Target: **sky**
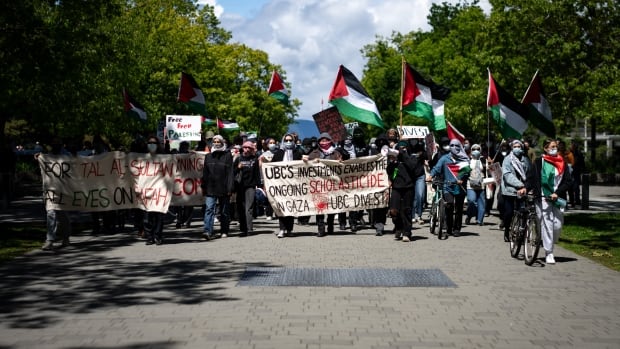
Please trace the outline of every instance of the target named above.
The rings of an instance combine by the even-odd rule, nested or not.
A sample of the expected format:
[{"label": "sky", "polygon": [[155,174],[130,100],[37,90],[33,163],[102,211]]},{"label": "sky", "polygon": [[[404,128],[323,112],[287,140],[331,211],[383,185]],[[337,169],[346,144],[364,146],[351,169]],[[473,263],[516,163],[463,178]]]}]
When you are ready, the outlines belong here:
[{"label": "sky", "polygon": [[[417,30],[430,30],[427,20],[431,4],[445,2],[458,3],[454,0],[358,0],[352,1],[330,0],[199,0],[199,3],[214,6],[216,15],[219,19],[222,27],[232,33],[232,42],[242,43],[252,48],[261,50],[269,54],[269,62],[282,66],[284,82],[291,85],[289,93],[302,102],[299,112],[299,118],[312,120],[312,115],[330,106],[327,100],[337,74],[339,65],[344,65],[361,81],[365,60],[360,51],[365,45],[375,43],[377,36],[387,38],[394,32],[406,33]],[[487,0],[482,0],[479,5],[488,13],[489,6]]]}]

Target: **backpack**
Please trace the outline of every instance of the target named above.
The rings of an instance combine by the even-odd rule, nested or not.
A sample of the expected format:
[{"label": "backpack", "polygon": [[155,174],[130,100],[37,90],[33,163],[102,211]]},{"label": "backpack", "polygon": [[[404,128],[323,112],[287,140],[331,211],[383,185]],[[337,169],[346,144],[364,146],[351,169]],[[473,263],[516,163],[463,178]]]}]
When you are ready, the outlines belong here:
[{"label": "backpack", "polygon": [[469,176],[469,180],[470,186],[474,189],[482,189],[483,185],[483,181],[484,177],[480,167],[476,166],[472,166],[471,171]]}]

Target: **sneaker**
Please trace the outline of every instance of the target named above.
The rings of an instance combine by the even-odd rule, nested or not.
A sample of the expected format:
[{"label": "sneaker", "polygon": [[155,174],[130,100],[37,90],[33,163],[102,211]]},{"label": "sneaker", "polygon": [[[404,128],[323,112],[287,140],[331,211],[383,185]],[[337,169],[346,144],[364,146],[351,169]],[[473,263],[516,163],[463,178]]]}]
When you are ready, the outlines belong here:
[{"label": "sneaker", "polygon": [[145,244],[148,245],[152,245],[156,242],[153,240],[149,240],[151,239],[147,240]]},{"label": "sneaker", "polygon": [[465,221],[466,226],[467,225],[470,225],[471,223],[471,218],[469,217],[467,217]]},{"label": "sneaker", "polygon": [[208,241],[212,239],[213,238],[212,233],[206,231],[202,234],[205,239],[206,240]]},{"label": "sneaker", "polygon": [[458,230],[453,230],[452,235],[455,237],[459,237],[460,235],[460,231]]},{"label": "sneaker", "polygon": [[47,240],[41,248],[42,250],[47,251],[52,250],[54,246],[53,245],[53,241]]},{"label": "sneaker", "polygon": [[376,235],[377,236],[382,236],[383,234],[383,230],[377,229],[376,232],[375,236]]},{"label": "sneaker", "polygon": [[155,239],[155,244],[157,245],[161,245],[163,244],[163,240],[161,239]]},{"label": "sneaker", "polygon": [[268,216],[267,215],[266,220],[269,221],[273,220],[273,217],[272,216]]},{"label": "sneaker", "polygon": [[285,230],[280,230],[280,231],[277,235],[278,238],[283,238],[285,235]]},{"label": "sneaker", "polygon": [[227,238],[228,237],[227,233],[222,233],[221,236],[221,238]]},{"label": "sneaker", "polygon": [[61,248],[69,246],[70,242],[69,238],[67,237],[63,239],[61,244],[60,246]]},{"label": "sneaker", "polygon": [[409,242],[411,241],[409,237],[410,236],[406,236],[406,235],[402,237],[402,241],[405,242]]},{"label": "sneaker", "polygon": [[551,253],[549,253],[548,255],[547,253],[546,260],[546,264],[554,264],[556,263],[554,257],[555,256]]}]

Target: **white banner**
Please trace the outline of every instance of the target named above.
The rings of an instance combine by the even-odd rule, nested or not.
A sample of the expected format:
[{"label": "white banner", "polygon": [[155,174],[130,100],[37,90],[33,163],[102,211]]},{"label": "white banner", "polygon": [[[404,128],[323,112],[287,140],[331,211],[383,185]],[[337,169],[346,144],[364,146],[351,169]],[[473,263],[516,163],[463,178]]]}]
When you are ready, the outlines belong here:
[{"label": "white banner", "polygon": [[42,176],[44,200],[48,210],[97,211],[138,208],[150,211],[167,212],[170,205],[179,206],[200,205],[204,203],[201,188],[204,153],[196,153],[152,156],[138,153],[110,152],[104,154],[88,157],[59,156],[42,154],[38,158]]},{"label": "white banner", "polygon": [[198,141],[201,140],[201,116],[189,115],[166,115],[166,139],[171,141],[175,140],[180,141],[190,141],[194,140]]},{"label": "white banner", "polygon": [[423,138],[427,137],[425,136],[430,133],[428,127],[424,126],[397,126],[398,131],[400,135],[400,139],[406,139]]},{"label": "white banner", "polygon": [[348,160],[343,162],[332,160],[318,160],[264,163],[261,169],[265,186],[266,195],[276,215],[281,216],[306,216],[387,207],[389,202],[389,189],[390,185],[386,171],[387,165],[386,157],[379,155]]}]

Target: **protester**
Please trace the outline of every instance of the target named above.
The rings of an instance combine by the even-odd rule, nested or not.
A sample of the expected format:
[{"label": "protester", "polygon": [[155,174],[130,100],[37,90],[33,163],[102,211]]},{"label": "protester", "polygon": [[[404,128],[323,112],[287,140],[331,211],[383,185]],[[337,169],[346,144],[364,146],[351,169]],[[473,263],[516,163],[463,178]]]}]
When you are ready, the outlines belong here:
[{"label": "protester", "polygon": [[558,155],[557,141],[548,138],[543,144],[544,154],[534,162],[534,187],[535,192],[541,194],[542,198],[536,201],[536,206],[537,216],[541,221],[541,234],[543,245],[546,255],[546,264],[555,264],[554,251],[554,243],[557,243],[563,224],[563,210],[566,203],[566,193],[571,187],[571,181],[566,163],[562,157]]},{"label": "protester", "polygon": [[[504,159],[508,156],[510,152],[510,148],[508,142],[502,141],[498,150],[494,154],[490,154],[487,158],[487,170],[491,168],[495,164],[499,164],[498,172],[500,172]],[[486,211],[485,216],[489,216],[492,208],[494,204],[497,191],[498,184],[494,182],[487,186],[486,190],[491,192],[486,194],[486,198],[487,197],[485,205]],[[503,229],[504,225],[503,221],[504,213],[504,209],[503,198],[500,190],[497,196],[497,211],[498,209],[500,223],[499,224],[499,229]],[[501,179],[501,173],[497,174]],[[493,159],[489,156],[493,155]]]},{"label": "protester", "polygon": [[422,214],[424,206],[424,201],[426,197],[426,184],[425,180],[426,178],[425,167],[426,153],[424,147],[424,143],[418,140],[415,145],[411,148],[412,154],[410,155],[416,158],[416,165],[413,173],[414,179],[414,185],[412,219],[412,224],[416,223],[423,224]]},{"label": "protester", "polygon": [[578,141],[572,140],[570,149],[573,155],[574,159],[574,164],[572,168],[572,184],[569,193],[570,203],[571,207],[575,207],[575,205],[581,205],[581,192],[580,188],[582,180],[582,176],[586,169],[585,166],[585,159],[583,153],[580,151]]},{"label": "protester", "polygon": [[[271,137],[267,137],[265,141],[267,149],[259,156],[259,167],[263,168],[262,167],[263,163],[267,163],[272,161],[274,156],[279,150],[276,140]],[[265,207],[266,220],[273,220],[273,208],[268,203]],[[261,173],[261,186],[264,190],[264,182],[262,176],[262,171]]]},{"label": "protester", "polygon": [[395,233],[395,239],[405,242],[411,241],[412,234],[411,215],[414,193],[413,195],[416,177],[415,174],[417,162],[416,158],[409,155],[410,151],[408,142],[404,141],[397,142],[396,149],[388,151],[388,161],[387,172],[390,182],[392,190],[389,205],[389,213],[394,225]]},{"label": "protester", "polygon": [[[369,210],[369,221],[376,231],[375,236],[382,236],[384,233],[385,226],[387,219],[388,207],[382,207]],[[376,155],[381,154],[387,156],[389,150],[388,141],[385,135],[380,135],[373,140],[370,147],[370,155]]]},{"label": "protester", "polygon": [[[328,160],[343,160],[343,154],[336,147],[332,140],[332,138],[329,133],[323,132],[318,136],[318,148],[310,153],[307,160],[323,159]],[[322,237],[326,235],[325,224],[325,215],[321,214],[316,216],[316,220],[318,229],[317,236]],[[327,214],[327,234],[332,234],[334,230],[333,226],[334,222],[335,214]]]},{"label": "protester", "polygon": [[250,141],[245,141],[242,146],[242,152],[239,157],[234,160],[233,167],[235,178],[235,186],[237,207],[241,232],[241,236],[246,236],[253,233],[253,220],[256,188],[260,183],[259,163],[256,154],[255,144]]},{"label": "protester", "polygon": [[[54,242],[59,238],[63,239],[60,246],[60,248],[68,246],[70,243],[70,238],[72,231],[71,222],[68,211],[49,209],[46,208],[46,225],[47,229],[46,240],[41,249],[48,251],[54,249]],[[63,147],[62,141],[58,138],[54,138],[51,143],[51,149],[49,154],[54,155],[70,155]],[[35,154],[35,159],[39,159],[40,153]],[[44,197],[44,205],[48,199]]]},{"label": "protester", "polygon": [[[446,182],[443,187],[443,196],[445,203],[446,225],[448,234],[458,237],[460,234],[462,223],[463,207],[466,194],[465,186],[469,176],[467,170],[469,163],[469,159],[463,149],[461,142],[457,139],[452,139],[449,144],[450,152],[440,158],[436,165],[432,168],[427,180],[430,181],[435,177],[442,175],[444,181]],[[465,169],[465,171],[457,170],[461,168]]]},{"label": "protester", "polygon": [[485,168],[483,163],[481,160],[481,146],[478,144],[474,144],[471,148],[471,155],[470,166],[471,170],[467,186],[467,199],[468,203],[467,207],[466,220],[467,225],[471,224],[471,218],[476,216],[476,223],[482,227],[484,221],[486,199],[485,186],[483,182],[484,178]]},{"label": "protester", "polygon": [[[295,142],[295,138],[293,134],[288,133],[283,136],[280,149],[276,151],[271,162],[288,162],[298,160],[302,160],[303,153],[297,149]],[[279,231],[277,234],[277,238],[282,238],[292,233],[294,225],[294,216],[282,216],[278,217],[279,223]]]},{"label": "protester", "polygon": [[[194,207],[190,205],[191,206],[176,206],[176,229],[180,228],[184,226],[187,228],[191,227],[191,222],[193,214]],[[189,148],[190,144],[186,141],[182,141],[179,145],[178,154],[189,154]]]},{"label": "protester", "polygon": [[504,227],[504,242],[510,242],[509,232],[512,219],[514,215],[514,211],[523,207],[526,194],[533,187],[533,176],[532,165],[524,151],[522,142],[519,140],[513,140],[510,144],[511,148],[511,152],[504,160],[502,166],[502,174],[501,193],[503,198],[504,208],[504,215],[503,219]]},{"label": "protester", "polygon": [[[149,223],[149,227],[146,231],[147,238],[146,245],[150,245],[154,244],[159,245],[163,244],[163,234],[164,218],[165,214],[161,212],[153,211],[147,211],[147,219]],[[162,147],[159,139],[155,136],[149,136],[147,140],[147,148],[148,152],[147,156],[151,158],[163,153]]]},{"label": "protester", "polygon": [[233,170],[233,160],[231,152],[227,149],[224,138],[220,135],[214,135],[212,142],[211,152],[206,155],[204,161],[202,182],[201,186],[202,192],[205,197],[205,203],[204,228],[203,236],[206,240],[210,240],[214,238],[214,224],[217,213],[217,208],[218,202],[220,207],[220,237],[226,237],[229,232],[230,216],[229,210],[230,202],[230,197],[234,191]]}]

